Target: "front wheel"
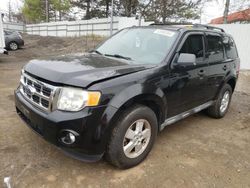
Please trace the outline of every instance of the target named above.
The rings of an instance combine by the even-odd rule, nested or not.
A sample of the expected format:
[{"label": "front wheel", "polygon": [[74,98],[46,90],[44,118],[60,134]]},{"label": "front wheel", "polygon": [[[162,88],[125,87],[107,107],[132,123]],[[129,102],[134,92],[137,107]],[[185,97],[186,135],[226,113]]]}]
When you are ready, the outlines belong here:
[{"label": "front wheel", "polygon": [[137,105],[129,109],[128,109],[122,114],[117,122],[112,134],[110,141],[107,148],[106,155],[106,159],[112,164],[120,168],[129,168],[134,166],[138,164],[144,160],[151,150],[154,143],[157,135],[158,129],[157,119],[155,113],[149,108],[145,106]]},{"label": "front wheel", "polygon": [[208,108],[207,111],[210,116],[216,118],[220,118],[224,117],[228,110],[231,100],[232,93],[232,89],[230,85],[229,84],[225,84],[223,88],[222,88],[216,101],[214,105]]}]

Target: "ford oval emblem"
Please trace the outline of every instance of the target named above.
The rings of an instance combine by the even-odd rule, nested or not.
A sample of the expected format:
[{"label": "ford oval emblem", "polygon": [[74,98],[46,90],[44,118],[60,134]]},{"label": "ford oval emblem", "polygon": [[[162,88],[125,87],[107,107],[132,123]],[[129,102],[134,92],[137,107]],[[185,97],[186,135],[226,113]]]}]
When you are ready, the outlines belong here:
[{"label": "ford oval emblem", "polygon": [[36,91],[36,89],[29,85],[27,86],[26,87],[26,91],[28,95],[33,95]]}]

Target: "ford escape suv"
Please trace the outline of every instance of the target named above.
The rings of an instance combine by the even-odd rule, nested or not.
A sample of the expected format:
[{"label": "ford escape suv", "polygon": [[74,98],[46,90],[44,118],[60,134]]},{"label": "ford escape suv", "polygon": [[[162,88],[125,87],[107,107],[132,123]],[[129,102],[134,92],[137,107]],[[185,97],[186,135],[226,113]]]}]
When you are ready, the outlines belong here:
[{"label": "ford escape suv", "polygon": [[128,168],[136,165],[144,160],[152,148],[158,134],[164,127],[195,113],[204,110],[211,116],[215,118],[221,118],[227,113],[238,76],[240,62],[234,41],[232,37],[219,28],[201,25],[180,26],[152,25],[145,27],[134,27],[123,29],[105,41],[89,53],[73,55],[68,55],[47,59],[31,60],[23,69],[21,73],[20,85],[15,92],[15,103],[17,112],[30,128],[40,135],[46,140],[55,145],[67,154],[84,161],[96,161],[104,157],[112,164],[120,168]]}]

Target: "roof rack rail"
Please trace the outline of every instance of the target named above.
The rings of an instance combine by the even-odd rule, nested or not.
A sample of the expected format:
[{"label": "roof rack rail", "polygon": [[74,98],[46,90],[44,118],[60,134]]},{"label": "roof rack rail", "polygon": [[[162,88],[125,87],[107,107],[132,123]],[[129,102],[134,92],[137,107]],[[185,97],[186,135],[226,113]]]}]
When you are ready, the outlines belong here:
[{"label": "roof rack rail", "polygon": [[150,24],[151,26],[158,25],[167,25],[169,26],[174,25],[172,26],[177,25],[181,25],[185,26],[185,25],[194,27],[195,28],[205,28],[211,30],[218,30],[225,33],[224,29],[217,27],[207,25],[199,24],[187,23],[189,22],[185,23],[173,23],[169,22],[171,23],[154,23]]},{"label": "roof rack rail", "polygon": [[193,24],[188,22],[184,23],[186,22],[180,23],[173,23],[169,22],[167,23],[154,23],[150,24],[151,26],[156,25],[171,25],[169,26],[174,25],[193,25]]},{"label": "roof rack rail", "polygon": [[199,24],[193,24],[193,27],[200,28],[202,27],[207,29],[214,30],[218,30],[222,32],[225,32],[224,29],[217,27],[207,25]]}]

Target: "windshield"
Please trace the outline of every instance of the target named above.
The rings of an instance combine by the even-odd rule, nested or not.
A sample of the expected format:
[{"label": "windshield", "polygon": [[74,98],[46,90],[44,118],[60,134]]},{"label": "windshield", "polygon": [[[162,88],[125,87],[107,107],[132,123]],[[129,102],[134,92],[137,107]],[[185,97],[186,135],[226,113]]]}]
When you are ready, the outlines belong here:
[{"label": "windshield", "polygon": [[177,36],[177,32],[163,29],[145,28],[130,28],[123,30],[106,41],[99,47],[96,50],[97,53],[102,54],[109,57],[117,58],[121,58],[129,61],[133,64],[157,64],[161,63],[166,56],[174,42]]}]

